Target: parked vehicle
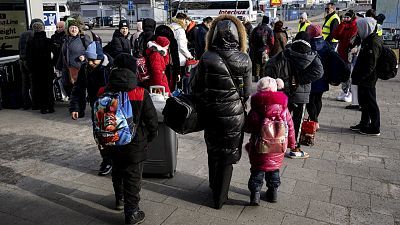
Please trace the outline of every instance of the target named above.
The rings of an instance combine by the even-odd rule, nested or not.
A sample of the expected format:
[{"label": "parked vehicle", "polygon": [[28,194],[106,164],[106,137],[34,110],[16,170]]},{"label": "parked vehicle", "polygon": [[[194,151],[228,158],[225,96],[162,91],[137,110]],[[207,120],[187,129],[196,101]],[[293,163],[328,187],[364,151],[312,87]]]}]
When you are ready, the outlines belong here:
[{"label": "parked vehicle", "polygon": [[126,20],[126,17],[125,16],[121,16],[121,17],[118,15],[111,15],[110,18],[110,22],[111,20],[110,25],[112,27],[117,26],[119,25],[119,21],[122,20]]}]

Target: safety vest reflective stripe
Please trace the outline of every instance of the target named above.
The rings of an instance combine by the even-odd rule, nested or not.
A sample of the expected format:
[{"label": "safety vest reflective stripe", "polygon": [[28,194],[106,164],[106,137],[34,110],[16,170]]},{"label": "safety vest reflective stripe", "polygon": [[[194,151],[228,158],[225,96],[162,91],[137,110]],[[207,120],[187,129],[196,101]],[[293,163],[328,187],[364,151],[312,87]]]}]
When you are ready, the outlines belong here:
[{"label": "safety vest reflective stripe", "polygon": [[375,32],[379,35],[377,36],[382,36],[383,35],[383,31],[382,26],[381,24],[377,24],[377,32]]},{"label": "safety vest reflective stripe", "polygon": [[[331,22],[335,19],[337,19],[340,24],[340,19],[338,15],[336,13],[334,14],[333,14],[323,26],[322,32],[324,40],[328,37],[331,32],[330,27]],[[332,39],[332,42],[338,42],[338,40],[334,39]]]},{"label": "safety vest reflective stripe", "polygon": [[306,22],[300,29],[301,23],[299,23],[298,28],[298,32],[305,31],[306,31],[307,27],[311,24],[307,22]]}]

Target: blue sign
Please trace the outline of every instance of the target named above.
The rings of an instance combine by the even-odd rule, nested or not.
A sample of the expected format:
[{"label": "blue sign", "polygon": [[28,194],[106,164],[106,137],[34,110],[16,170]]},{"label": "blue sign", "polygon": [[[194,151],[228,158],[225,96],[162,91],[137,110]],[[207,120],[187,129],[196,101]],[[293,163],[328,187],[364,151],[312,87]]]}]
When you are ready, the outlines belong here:
[{"label": "blue sign", "polygon": [[43,13],[43,21],[46,27],[47,26],[55,26],[57,22],[57,19],[56,12],[52,12],[50,13]]},{"label": "blue sign", "polygon": [[168,11],[169,7],[169,2],[165,0],[164,3],[164,10]]},{"label": "blue sign", "polygon": [[128,1],[128,10],[133,10],[133,1]]}]

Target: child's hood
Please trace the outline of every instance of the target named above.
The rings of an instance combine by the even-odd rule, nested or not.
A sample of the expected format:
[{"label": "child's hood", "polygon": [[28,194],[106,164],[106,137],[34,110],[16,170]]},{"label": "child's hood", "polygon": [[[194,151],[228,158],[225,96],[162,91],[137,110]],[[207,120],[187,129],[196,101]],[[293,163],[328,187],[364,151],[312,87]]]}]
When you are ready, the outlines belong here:
[{"label": "child's hood", "polygon": [[283,106],[283,108],[287,108],[288,100],[288,98],[285,93],[281,92],[261,91],[254,94],[251,98],[251,107],[257,110],[257,109],[264,110],[266,105],[267,106],[275,104],[278,104]]}]

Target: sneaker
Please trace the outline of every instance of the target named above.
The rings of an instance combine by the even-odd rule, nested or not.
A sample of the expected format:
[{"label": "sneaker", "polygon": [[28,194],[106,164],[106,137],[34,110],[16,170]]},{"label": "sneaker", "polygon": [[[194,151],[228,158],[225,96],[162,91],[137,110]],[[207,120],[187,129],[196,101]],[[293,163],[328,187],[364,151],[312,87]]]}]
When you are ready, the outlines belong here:
[{"label": "sneaker", "polygon": [[350,126],[350,129],[354,131],[358,131],[362,128],[365,127],[361,124],[356,124],[358,125]]},{"label": "sneaker", "polygon": [[291,150],[287,153],[287,157],[294,159],[304,159],[309,157],[309,154],[303,151],[299,148],[298,147],[295,149]]},{"label": "sneaker", "polygon": [[145,219],[145,213],[139,209],[138,209],[135,211],[130,215],[125,214],[125,224],[129,225],[133,225],[142,223]]},{"label": "sneaker", "polygon": [[346,109],[350,109],[359,110],[360,108],[360,106],[358,105],[349,105],[344,108]]},{"label": "sneaker", "polygon": [[352,93],[351,92],[347,92],[349,93],[345,94],[343,101],[350,103],[352,102]]},{"label": "sneaker", "polygon": [[111,171],[112,169],[112,165],[109,163],[107,163],[103,161],[100,166],[100,168],[98,174],[100,176],[104,176],[108,175]]},{"label": "sneaker", "polygon": [[380,133],[379,129],[375,129],[370,127],[364,127],[360,129],[359,132],[360,134],[372,136],[379,136],[380,134]]},{"label": "sneaker", "polygon": [[273,188],[272,187],[268,188],[268,189],[266,193],[266,201],[272,203],[276,203],[277,201],[277,188]]},{"label": "sneaker", "polygon": [[252,192],[250,198],[250,205],[253,206],[259,206],[260,204],[260,192]]},{"label": "sneaker", "polygon": [[124,200],[123,198],[121,199],[116,199],[116,205],[115,210],[121,211],[124,210]]},{"label": "sneaker", "polygon": [[344,101],[344,99],[346,95],[342,90],[336,98],[337,101]]}]

